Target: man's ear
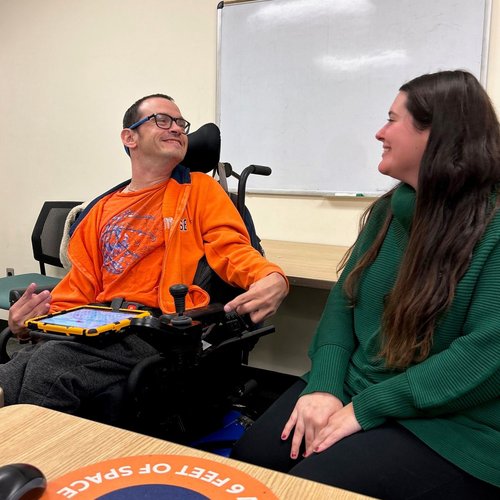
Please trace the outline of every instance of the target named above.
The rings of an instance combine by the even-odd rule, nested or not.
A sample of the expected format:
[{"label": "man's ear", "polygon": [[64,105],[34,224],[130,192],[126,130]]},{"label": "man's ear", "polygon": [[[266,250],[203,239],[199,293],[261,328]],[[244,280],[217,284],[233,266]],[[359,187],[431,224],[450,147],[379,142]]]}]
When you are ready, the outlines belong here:
[{"label": "man's ear", "polygon": [[131,149],[135,148],[136,146],[135,135],[133,131],[127,128],[122,130],[121,135],[121,139],[127,153]]}]

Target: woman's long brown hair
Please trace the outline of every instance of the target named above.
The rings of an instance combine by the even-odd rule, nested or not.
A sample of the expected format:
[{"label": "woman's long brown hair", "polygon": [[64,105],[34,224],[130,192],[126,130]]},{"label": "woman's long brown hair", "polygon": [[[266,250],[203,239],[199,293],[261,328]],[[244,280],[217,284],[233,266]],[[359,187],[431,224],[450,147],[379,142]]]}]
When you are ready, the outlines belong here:
[{"label": "woman's long brown hair", "polygon": [[[464,71],[447,71],[417,77],[399,89],[407,95],[407,107],[417,128],[422,130],[430,129],[429,139],[420,165],[415,209],[408,246],[403,257],[395,285],[386,299],[382,323],[382,342],[379,354],[390,368],[401,369],[428,357],[432,347],[433,332],[437,322],[452,302],[457,284],[468,268],[473,250],[480,239],[497,207],[497,198],[494,194],[500,181],[500,130],[498,121],[488,96],[474,76]],[[393,217],[389,210],[385,221],[373,243],[345,280],[344,289],[352,304],[355,304],[357,287],[364,269],[375,259]],[[373,205],[365,213],[362,219],[363,226],[372,211]],[[392,195],[392,191],[385,195],[385,199]],[[346,258],[340,265],[345,266]]]}]

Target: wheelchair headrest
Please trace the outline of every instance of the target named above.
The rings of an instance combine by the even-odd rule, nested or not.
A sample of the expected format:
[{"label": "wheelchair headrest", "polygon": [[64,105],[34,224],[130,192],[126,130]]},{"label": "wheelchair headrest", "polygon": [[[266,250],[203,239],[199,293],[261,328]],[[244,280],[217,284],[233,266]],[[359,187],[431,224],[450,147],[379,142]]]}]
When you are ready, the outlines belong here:
[{"label": "wheelchair headrest", "polygon": [[[188,141],[188,148],[184,159],[181,163],[192,171],[197,171],[206,173],[217,168],[220,157],[221,140],[220,135],[220,131],[217,125],[213,123],[207,123],[195,131],[187,135]],[[130,156],[129,149],[125,146],[126,153]]]},{"label": "wheelchair headrest", "polygon": [[220,157],[221,140],[220,135],[220,131],[217,125],[213,123],[207,123],[188,135],[188,146],[186,155],[184,159],[181,163],[192,171],[197,171],[206,173],[217,167]]}]

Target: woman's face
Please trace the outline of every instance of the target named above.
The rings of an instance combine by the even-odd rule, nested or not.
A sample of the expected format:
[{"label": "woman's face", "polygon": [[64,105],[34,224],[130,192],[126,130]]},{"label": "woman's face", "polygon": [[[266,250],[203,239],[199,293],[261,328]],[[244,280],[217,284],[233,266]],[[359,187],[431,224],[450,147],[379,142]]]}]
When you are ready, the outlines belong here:
[{"label": "woman's face", "polygon": [[420,130],[414,126],[413,119],[406,107],[406,96],[405,92],[399,92],[390,109],[388,121],[376,134],[376,139],[382,142],[383,149],[382,158],[378,168],[381,173],[408,184],[416,190],[421,160],[429,137],[430,129]]}]

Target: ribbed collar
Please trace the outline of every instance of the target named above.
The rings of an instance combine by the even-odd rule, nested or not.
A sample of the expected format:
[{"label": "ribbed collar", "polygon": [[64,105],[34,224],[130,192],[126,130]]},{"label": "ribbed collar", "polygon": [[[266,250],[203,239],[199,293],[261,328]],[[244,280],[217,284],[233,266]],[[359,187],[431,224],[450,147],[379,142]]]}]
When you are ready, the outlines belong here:
[{"label": "ribbed collar", "polygon": [[391,207],[394,217],[409,234],[411,225],[413,219],[415,204],[416,192],[412,187],[407,184],[401,184],[396,190],[392,196],[391,201]]}]

